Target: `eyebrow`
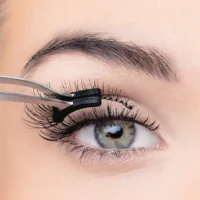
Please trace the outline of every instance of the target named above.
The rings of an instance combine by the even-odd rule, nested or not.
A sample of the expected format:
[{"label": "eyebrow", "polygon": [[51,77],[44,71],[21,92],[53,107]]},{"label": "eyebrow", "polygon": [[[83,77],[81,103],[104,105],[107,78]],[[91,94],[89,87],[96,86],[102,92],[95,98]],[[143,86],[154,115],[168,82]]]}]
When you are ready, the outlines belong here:
[{"label": "eyebrow", "polygon": [[67,52],[80,52],[86,55],[88,55],[105,62],[108,63],[117,68],[125,68],[128,70],[134,70],[139,73],[141,72],[155,79],[164,80],[169,82],[178,80],[175,67],[173,66],[172,61],[168,56],[161,51],[154,47],[146,46],[141,46],[137,45],[132,42],[123,42],[114,38],[109,38],[105,37],[98,33],[75,33],[77,34],[65,35],[60,35],[56,37],[51,40],[37,52],[32,56],[24,67],[22,71],[22,76],[26,75],[30,71],[40,64],[48,60],[52,56],[60,53]]}]

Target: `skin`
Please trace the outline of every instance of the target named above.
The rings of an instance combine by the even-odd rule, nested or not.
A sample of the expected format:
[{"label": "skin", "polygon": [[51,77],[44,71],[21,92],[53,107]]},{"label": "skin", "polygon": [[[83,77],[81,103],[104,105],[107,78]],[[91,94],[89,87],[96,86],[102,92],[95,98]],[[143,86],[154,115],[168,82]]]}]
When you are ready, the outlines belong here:
[{"label": "skin", "polygon": [[[107,162],[93,165],[86,161],[81,163],[71,155],[65,155],[64,149],[60,149],[56,143],[48,142],[39,137],[38,130],[32,129],[24,125],[21,119],[23,115],[23,104],[1,102],[0,107],[1,113],[0,117],[1,125],[0,156],[0,184],[2,200],[16,200],[35,199],[40,200],[89,199],[111,199],[188,200],[200,200],[199,186],[200,182],[200,125],[199,121],[200,109],[200,63],[199,59],[200,45],[200,24],[199,1],[186,1],[170,0],[166,1],[144,0],[135,1],[131,0],[118,1],[106,0],[97,1],[87,0],[83,1],[75,0],[71,1],[59,0],[7,0],[7,19],[2,31],[2,41],[0,68],[0,73],[15,76],[20,76],[21,70],[28,60],[34,53],[59,32],[73,32],[79,30],[84,30],[105,32],[123,41],[132,41],[136,44],[154,46],[166,52],[173,61],[179,78],[179,83],[168,83],[150,78],[144,75],[139,75],[135,72],[129,73],[125,70],[113,71],[106,64],[76,53],[68,53],[56,56],[50,61],[39,66],[37,70],[27,76],[31,79],[43,83],[51,82],[54,88],[58,89],[62,80],[76,80],[93,78],[104,82],[114,87],[119,87],[137,104],[145,110],[143,113],[160,122],[161,126],[159,133],[165,144],[164,148],[146,151],[145,155],[138,155],[128,163],[123,162],[119,164]],[[13,91],[22,91],[17,87],[4,86],[3,88]]]}]

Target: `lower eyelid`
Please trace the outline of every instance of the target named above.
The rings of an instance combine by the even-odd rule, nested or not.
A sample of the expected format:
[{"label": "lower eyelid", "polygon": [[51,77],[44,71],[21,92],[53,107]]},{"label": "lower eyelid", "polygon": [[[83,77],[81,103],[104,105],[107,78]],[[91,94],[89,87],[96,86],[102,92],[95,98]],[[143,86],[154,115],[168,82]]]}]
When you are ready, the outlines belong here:
[{"label": "lower eyelid", "polygon": [[101,176],[105,173],[105,175],[116,175],[116,173],[126,173],[137,170],[141,170],[144,168],[154,167],[158,167],[158,160],[161,164],[163,157],[162,148],[157,150],[153,149],[148,149],[146,152],[143,148],[136,150],[125,150],[119,151],[115,151],[105,150],[99,151],[99,149],[90,148],[86,148],[78,143],[74,142],[73,144],[70,140],[63,141],[64,145],[63,144],[64,151],[68,154],[64,154],[74,159],[74,164],[81,165],[89,174],[96,173]]}]

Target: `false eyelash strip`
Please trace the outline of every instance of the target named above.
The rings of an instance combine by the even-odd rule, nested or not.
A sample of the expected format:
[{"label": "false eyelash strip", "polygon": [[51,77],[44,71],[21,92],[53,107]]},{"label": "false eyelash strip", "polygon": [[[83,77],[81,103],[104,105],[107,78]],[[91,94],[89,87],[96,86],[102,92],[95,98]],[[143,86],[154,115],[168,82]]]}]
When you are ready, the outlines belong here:
[{"label": "false eyelash strip", "polygon": [[[34,95],[43,97],[59,99],[60,100],[65,100],[66,96],[76,93],[80,91],[86,91],[95,89],[100,87],[101,89],[101,94],[109,94],[107,95],[102,95],[100,98],[104,100],[116,102],[125,106],[128,110],[132,110],[133,106],[127,102],[130,100],[124,95],[121,94],[121,90],[115,89],[111,89],[109,85],[108,85],[107,89],[104,84],[104,83],[100,85],[98,81],[94,81],[93,85],[89,79],[90,86],[89,88],[85,86],[85,85],[82,80],[81,84],[80,86],[78,81],[74,83],[75,89],[76,90],[72,90],[72,87],[70,81],[68,87],[65,82],[61,84],[61,93],[64,96],[60,95],[55,95],[42,93],[36,90],[33,90]],[[52,112],[53,120],[56,123],[62,123],[67,116],[72,113],[76,111],[81,109],[86,108],[86,106],[82,107],[71,106],[61,110],[57,108],[52,108],[53,114]],[[95,106],[90,106],[91,104],[87,107],[98,107],[99,106],[95,104]],[[49,82],[48,87],[52,88]],[[120,96],[122,95],[123,97]]]},{"label": "false eyelash strip", "polygon": [[[88,104],[88,99],[85,106],[84,102],[80,102],[82,103],[81,106],[74,106],[74,105],[61,110],[57,108],[53,108],[53,116],[54,122],[58,123],[62,123],[67,116],[73,112],[74,112],[81,109],[86,108],[92,107],[97,107],[101,105],[100,103],[100,99],[98,100],[96,96],[93,101],[95,102],[93,102],[91,101],[92,99],[90,101],[90,104]],[[130,110],[134,109],[132,108],[134,107],[130,105],[129,106],[127,102],[120,100],[119,99],[119,98],[106,97],[102,97],[102,99],[108,100],[110,101],[114,101],[119,103],[123,105]],[[92,105],[93,103],[93,106]]]},{"label": "false eyelash strip", "polygon": [[[88,89],[84,84],[85,83],[81,82],[81,86],[78,85],[78,82],[75,82],[75,91],[72,92],[71,82],[70,84],[69,82],[70,87],[67,87],[66,82],[62,83],[61,88],[61,93],[64,95],[51,95],[42,93],[42,94],[38,92],[39,91],[34,92],[34,94],[37,92],[37,95],[41,96],[43,95],[46,97],[55,98],[60,100],[64,100],[66,99],[66,95],[68,95],[82,91],[87,91],[97,90],[97,88],[95,88],[100,86],[100,84],[94,81],[94,84],[92,85],[90,80],[90,84],[91,88]],[[121,96],[120,98],[121,92],[121,91],[117,89],[110,89],[109,85],[106,92],[105,87],[103,83],[101,86],[101,94],[107,93],[109,95],[101,95],[101,97],[100,98],[104,100],[116,102],[126,107],[127,109],[132,110],[133,108],[133,106],[127,102],[130,100],[124,95],[123,94],[123,99]],[[71,106],[61,110],[57,108],[53,108],[53,116],[54,122],[58,123],[62,123],[67,116],[73,112],[74,112],[81,109],[89,107],[97,107],[101,105],[100,104],[98,105],[96,100],[94,106],[90,103],[88,106],[82,106],[84,107],[78,106],[80,107],[75,106]],[[51,88],[50,84],[49,82],[49,87]]]},{"label": "false eyelash strip", "polygon": [[[102,99],[105,100],[116,102],[126,107],[127,109],[132,110],[134,106],[133,105],[129,103],[129,97],[128,99],[127,95],[123,94],[122,91],[116,88],[111,88],[110,85],[105,86],[104,82],[100,84],[98,80],[93,80],[92,82],[90,78],[88,82],[89,83],[89,87],[86,86],[86,85],[81,78],[81,81],[74,81],[73,83],[74,87],[72,87],[72,84],[69,80],[68,85],[67,85],[66,81],[62,82],[61,85],[60,89],[63,96],[56,96],[44,94],[42,94],[37,91],[33,93],[40,96],[44,95],[44,97],[56,98],[60,100],[66,99],[64,95],[68,95],[84,90],[93,89],[97,88],[101,89]],[[51,87],[50,83],[48,83],[48,87],[52,88]]]},{"label": "false eyelash strip", "polygon": [[105,100],[113,101],[123,105],[124,106],[128,109],[131,110],[133,109],[133,105],[132,105],[128,103],[129,99],[128,99],[127,95],[122,94],[122,91],[116,88],[114,89],[109,86],[111,85],[109,85],[106,87],[104,83],[102,83],[100,84],[98,80],[93,80],[92,82],[90,78],[88,82],[89,84],[89,88],[87,87],[83,80],[74,82],[75,90],[74,92],[72,89],[72,85],[70,81],[69,82],[67,86],[66,82],[64,82],[62,83],[61,88],[60,88],[63,94],[70,94],[81,90],[85,90],[92,88],[90,89],[99,88],[101,89],[102,96],[101,98]]}]

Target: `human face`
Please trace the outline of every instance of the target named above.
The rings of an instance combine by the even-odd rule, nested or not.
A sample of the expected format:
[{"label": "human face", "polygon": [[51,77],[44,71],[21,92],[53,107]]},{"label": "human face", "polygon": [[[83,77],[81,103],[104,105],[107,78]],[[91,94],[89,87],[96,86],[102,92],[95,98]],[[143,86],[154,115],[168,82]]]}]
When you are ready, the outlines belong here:
[{"label": "human face", "polygon": [[[94,86],[94,80],[98,81],[100,89],[103,85],[121,90],[127,97],[134,107],[130,112],[132,116],[138,111],[144,123],[146,117],[150,119],[148,126],[155,121],[155,125],[159,125],[150,130],[142,125],[136,123],[138,134],[144,134],[139,147],[145,147],[145,151],[128,151],[120,156],[108,154],[100,155],[98,146],[96,153],[82,152],[84,148],[79,148],[78,152],[69,148],[69,144],[64,143],[60,148],[59,141],[54,142],[48,141],[40,137],[40,129],[31,128],[25,125],[21,117],[28,119],[24,112],[24,104],[1,102],[0,107],[1,134],[0,149],[1,175],[0,184],[2,199],[15,200],[71,199],[76,200],[82,199],[109,200],[133,199],[156,200],[200,200],[199,186],[200,182],[200,125],[199,121],[200,109],[200,63],[199,59],[200,45],[200,24],[199,1],[156,0],[126,0],[122,1],[106,0],[75,0],[71,1],[61,0],[6,0],[6,18],[2,33],[2,42],[0,68],[0,74],[19,76],[26,65],[25,77],[44,84],[50,83],[53,88],[59,90],[61,83],[65,81],[69,89],[69,80],[72,84],[71,92],[75,90],[74,82],[83,81],[86,88],[91,88],[90,80]],[[94,149],[93,144],[97,137],[90,142],[94,131],[89,125],[73,132],[73,140],[79,141],[79,145],[90,146]],[[123,105],[113,101],[113,109],[122,109]],[[4,87],[13,91],[27,91],[20,88]],[[103,145],[109,147],[110,143],[104,140]],[[53,49],[48,46],[50,41],[54,44]],[[102,123],[100,128],[95,128],[101,133]],[[105,101],[102,109],[106,110]],[[40,51],[44,47],[49,50]],[[91,109],[84,112],[92,113]],[[38,51],[40,56],[34,56]],[[72,147],[77,150],[77,145]],[[73,39],[78,36],[79,40]],[[127,127],[126,123],[122,124]]]}]

